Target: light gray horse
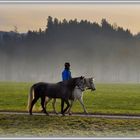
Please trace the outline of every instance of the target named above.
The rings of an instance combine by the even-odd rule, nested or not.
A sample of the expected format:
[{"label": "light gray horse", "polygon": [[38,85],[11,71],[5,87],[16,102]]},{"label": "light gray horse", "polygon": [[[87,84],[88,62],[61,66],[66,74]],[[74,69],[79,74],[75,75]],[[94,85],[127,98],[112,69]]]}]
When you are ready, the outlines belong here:
[{"label": "light gray horse", "polygon": [[[83,108],[85,114],[87,114],[87,113],[83,100],[83,92],[84,94],[83,90],[81,90],[77,85],[74,89],[73,94],[74,100],[70,100],[71,102],[70,106],[68,110],[68,114],[71,115],[72,113],[71,114],[71,109],[73,105],[73,104],[77,99],[79,101]],[[84,78],[84,83],[85,91],[87,89],[91,89],[92,91],[96,90],[95,87],[94,83],[93,82],[93,78]],[[55,108],[56,103],[56,99],[54,98],[50,98],[46,97],[45,104],[44,105],[46,108],[46,104],[47,105],[49,101],[53,99],[52,106],[53,106],[53,110],[57,115],[57,112]]]}]

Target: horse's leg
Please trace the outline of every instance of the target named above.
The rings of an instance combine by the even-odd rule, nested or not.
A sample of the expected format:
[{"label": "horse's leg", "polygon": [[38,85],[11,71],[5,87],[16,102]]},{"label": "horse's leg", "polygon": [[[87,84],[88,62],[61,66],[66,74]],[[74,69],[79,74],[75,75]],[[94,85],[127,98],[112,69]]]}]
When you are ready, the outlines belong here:
[{"label": "horse's leg", "polygon": [[39,96],[35,96],[35,97],[32,102],[31,105],[29,112],[31,116],[32,114],[32,109],[34,105],[37,101],[39,98]]},{"label": "horse's leg", "polygon": [[83,100],[84,99],[80,98],[78,99],[83,108],[85,114],[88,114],[84,105]]},{"label": "horse's leg", "polygon": [[64,99],[61,99],[61,114],[63,114],[64,103]]},{"label": "horse's leg", "polygon": [[63,111],[63,115],[66,115],[64,114],[70,106],[69,101],[68,100],[64,100],[64,101],[67,105],[67,106]]},{"label": "horse's leg", "polygon": [[[44,105],[45,109],[47,105],[50,101],[51,99],[52,101],[52,98],[46,97],[45,98]],[[43,112],[43,107],[42,110]]]},{"label": "horse's leg", "polygon": [[44,104],[45,100],[45,96],[42,96],[41,99],[41,105],[43,109],[43,112],[47,115],[49,115],[45,108]]},{"label": "horse's leg", "polygon": [[58,114],[58,112],[56,110],[56,106],[55,108],[56,102],[56,98],[53,98],[53,100],[52,104],[54,113]]},{"label": "horse's leg", "polygon": [[68,114],[71,115],[72,115],[71,111],[72,105],[73,107],[74,100],[70,100],[71,104],[70,102],[70,106],[68,110]]}]

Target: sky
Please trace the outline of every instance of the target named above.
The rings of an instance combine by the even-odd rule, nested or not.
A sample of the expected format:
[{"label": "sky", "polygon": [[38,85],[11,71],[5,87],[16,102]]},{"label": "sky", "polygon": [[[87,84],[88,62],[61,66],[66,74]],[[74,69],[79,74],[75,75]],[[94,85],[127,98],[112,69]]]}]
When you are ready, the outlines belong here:
[{"label": "sky", "polygon": [[68,20],[77,18],[79,22],[82,19],[86,19],[92,22],[96,22],[100,24],[102,19],[105,18],[108,22],[112,24],[116,23],[117,25],[122,27],[125,29],[129,29],[133,34],[137,34],[140,30],[140,4],[106,4],[75,4],[62,4],[58,3],[60,4],[0,4],[0,31],[11,31],[15,29],[15,25],[17,28],[18,32],[26,32],[29,30],[39,30],[40,27],[43,31],[46,27],[47,21],[47,17],[50,16],[55,17],[61,20],[65,18]]}]

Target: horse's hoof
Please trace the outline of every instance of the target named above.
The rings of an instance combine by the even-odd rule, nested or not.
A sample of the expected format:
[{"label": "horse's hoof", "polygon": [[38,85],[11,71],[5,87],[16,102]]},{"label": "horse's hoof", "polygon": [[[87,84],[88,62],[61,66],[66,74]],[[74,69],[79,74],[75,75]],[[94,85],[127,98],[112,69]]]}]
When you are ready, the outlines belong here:
[{"label": "horse's hoof", "polygon": [[57,116],[58,114],[58,112],[54,111],[53,114],[54,112]]},{"label": "horse's hoof", "polygon": [[85,115],[88,115],[88,112],[84,112]]},{"label": "horse's hoof", "polygon": [[43,112],[46,114],[44,115],[49,116],[49,113],[45,111]]},{"label": "horse's hoof", "polygon": [[69,114],[70,115],[72,115],[71,111]]},{"label": "horse's hoof", "polygon": [[41,110],[42,114],[44,111],[45,110]]},{"label": "horse's hoof", "polygon": [[54,114],[58,115],[60,113],[57,112]]},{"label": "horse's hoof", "polygon": [[50,116],[48,115],[50,114],[46,113],[45,112],[46,116]]},{"label": "horse's hoof", "polygon": [[29,113],[29,115],[32,115],[32,113]]},{"label": "horse's hoof", "polygon": [[65,116],[65,114],[62,114],[62,116]]}]

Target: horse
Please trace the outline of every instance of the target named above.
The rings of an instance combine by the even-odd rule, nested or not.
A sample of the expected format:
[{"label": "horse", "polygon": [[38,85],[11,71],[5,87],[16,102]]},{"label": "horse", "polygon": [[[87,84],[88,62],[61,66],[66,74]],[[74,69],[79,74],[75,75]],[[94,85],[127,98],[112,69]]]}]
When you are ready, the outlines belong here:
[{"label": "horse", "polygon": [[[83,90],[82,90],[78,87],[76,86],[73,92],[74,100],[70,100],[71,102],[70,106],[68,110],[68,114],[71,115],[72,113],[71,114],[71,109],[73,105],[73,103],[77,100],[78,100],[83,108],[85,114],[89,114],[88,113],[86,110],[83,100],[83,92],[84,94]],[[96,90],[95,86],[93,82],[93,78],[86,78],[84,79],[85,81],[85,86],[84,84],[86,90],[87,89],[91,89],[91,91],[92,91]]]},{"label": "horse", "polygon": [[[84,94],[83,90],[82,90],[77,86],[76,86],[73,91],[73,93],[72,93],[74,98],[71,100],[70,99],[71,103],[70,106],[68,110],[68,114],[71,115],[72,113],[71,114],[71,109],[73,105],[73,104],[77,99],[79,101],[83,108],[85,114],[88,114],[86,110],[85,106],[83,102],[83,92]],[[91,91],[92,91],[96,90],[95,86],[93,82],[94,79],[92,78],[84,78],[84,88],[87,89],[91,89]],[[56,98],[53,98],[53,100],[52,104],[54,113],[58,114],[55,108],[56,100]],[[45,105],[45,108],[48,103],[52,98],[48,98],[48,96],[45,101],[44,107]]]},{"label": "horse", "polygon": [[[45,98],[46,96],[50,98],[60,98],[61,100],[61,114],[64,115],[65,115],[65,113],[69,107],[70,105],[68,100],[71,99],[72,101],[73,97],[73,94],[72,94],[75,87],[77,86],[82,90],[84,90],[84,77],[80,76],[82,77],[71,78],[70,80],[63,81],[56,83],[50,83],[42,82],[36,83],[31,86],[28,98],[28,100],[29,114],[32,115],[32,109],[34,105],[40,97],[41,99],[41,105],[43,109],[43,112],[47,115],[49,115],[44,106]],[[65,109],[64,108],[64,101],[67,105]],[[34,95],[34,100],[33,98]]]}]

